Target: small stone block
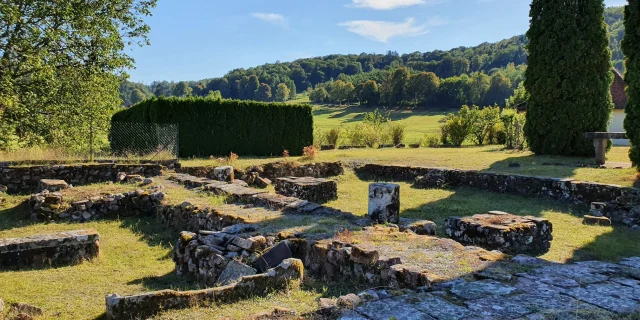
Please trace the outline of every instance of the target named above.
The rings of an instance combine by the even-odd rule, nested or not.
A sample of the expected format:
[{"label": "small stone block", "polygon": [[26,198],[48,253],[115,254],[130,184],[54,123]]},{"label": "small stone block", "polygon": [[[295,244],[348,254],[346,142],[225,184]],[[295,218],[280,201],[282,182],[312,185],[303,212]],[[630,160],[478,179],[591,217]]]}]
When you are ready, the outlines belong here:
[{"label": "small stone block", "polygon": [[276,179],[275,188],[276,193],[282,195],[301,199],[318,203],[323,203],[337,199],[337,182],[330,180],[321,178],[305,177],[287,177]]},{"label": "small stone block", "polygon": [[373,220],[381,224],[388,223],[399,223],[400,203],[400,186],[396,184],[384,183],[374,183],[369,186],[369,195],[368,216]]},{"label": "small stone block", "polygon": [[50,192],[55,192],[69,188],[69,185],[63,180],[47,179],[43,179],[39,181],[39,188],[41,191],[46,190]]},{"label": "small stone block", "polygon": [[597,216],[585,215],[583,218],[583,223],[586,224],[591,224],[605,226],[611,226],[612,222],[609,218],[605,217]]},{"label": "small stone block", "polygon": [[220,166],[222,167],[218,167],[214,168],[213,175],[214,173],[214,178],[219,181],[232,182],[234,181],[234,168],[231,166]]}]

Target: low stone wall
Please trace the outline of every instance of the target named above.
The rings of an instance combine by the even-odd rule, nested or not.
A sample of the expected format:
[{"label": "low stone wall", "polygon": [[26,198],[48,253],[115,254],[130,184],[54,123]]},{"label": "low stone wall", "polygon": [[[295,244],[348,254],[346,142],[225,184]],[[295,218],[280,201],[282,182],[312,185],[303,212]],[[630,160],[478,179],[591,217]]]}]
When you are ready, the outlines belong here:
[{"label": "low stone wall", "polygon": [[96,258],[99,254],[99,241],[100,235],[94,230],[79,230],[46,235],[40,235],[22,238],[0,239],[0,268],[25,268],[55,266],[72,265]]},{"label": "low stone wall", "polygon": [[[401,258],[401,254],[382,253],[378,250],[385,250],[384,245],[363,242],[351,243],[337,239],[317,241],[296,238],[284,240],[291,249],[293,257],[303,260],[308,273],[329,281],[352,280],[357,279],[375,286],[384,286],[398,288],[413,288],[424,287],[429,288],[436,283],[446,280],[442,276],[423,266],[412,265],[411,259]],[[487,261],[498,261],[508,256],[499,253],[487,251],[477,247],[470,247],[466,248],[453,240],[433,237],[416,235],[412,240],[417,242],[426,243],[435,247],[454,248],[449,250],[458,250],[461,259],[466,259],[461,256],[469,255],[465,258],[480,256]],[[381,235],[385,237],[394,238],[394,234],[404,234],[396,227],[373,226],[364,228],[362,232],[375,237]],[[422,255],[427,254],[424,249],[420,251]],[[433,269],[443,268],[438,266]]]},{"label": "low stone wall", "polygon": [[179,292],[171,290],[165,290],[129,296],[122,296],[115,294],[106,296],[106,313],[107,319],[129,319],[150,317],[163,310],[186,308],[203,303],[232,303],[253,296],[263,296],[271,292],[287,288],[292,281],[302,282],[304,274],[304,267],[301,261],[297,259],[287,259],[278,266],[262,274],[244,277],[236,284],[204,290]]},{"label": "low stone wall", "polygon": [[[235,169],[235,178],[245,180],[252,173],[258,173],[260,177],[267,178],[273,180],[277,178],[290,176],[297,177],[309,177],[322,178],[336,176],[344,174],[344,167],[342,162],[328,162],[318,163],[300,164],[293,162],[276,162],[262,165],[249,167],[244,169]],[[194,176],[215,179],[214,171],[215,167],[211,166],[205,167],[186,167],[178,166],[175,172],[187,174]]]},{"label": "low stone wall", "polygon": [[148,214],[152,214],[162,207],[162,200],[166,197],[164,192],[152,190],[150,191],[138,190],[125,193],[96,196],[89,199],[65,204],[62,193],[44,191],[40,193],[32,195],[29,204],[32,210],[31,218],[33,221],[42,220],[48,221],[61,220],[65,220],[73,222],[85,222],[102,218],[112,215],[121,214],[130,214],[133,212],[140,212]]},{"label": "low stone wall", "polygon": [[106,159],[108,160],[33,160],[11,161],[0,161],[0,168],[18,166],[42,166],[65,165],[92,164],[118,164],[122,165],[124,164],[128,165],[153,164],[162,165],[172,170],[178,162],[178,159],[161,160],[112,160]]},{"label": "low stone wall", "polygon": [[604,184],[564,179],[528,176],[474,171],[475,170],[462,170],[435,168],[369,164],[356,169],[358,173],[373,175],[377,178],[387,179],[395,181],[415,181],[415,187],[432,188],[466,186],[494,192],[516,194],[534,197],[542,197],[568,201],[576,203],[589,205],[593,202],[604,202],[613,201],[622,196],[640,199],[640,189]]},{"label": "low stone wall", "polygon": [[75,186],[110,181],[117,182],[118,174],[123,172],[127,174],[142,175],[146,177],[157,176],[161,174],[162,165],[158,164],[88,164],[86,165],[60,165],[42,166],[12,167],[0,168],[0,185],[7,186],[7,193],[11,194],[41,192],[38,188],[40,179],[54,179],[63,180],[70,184]]}]

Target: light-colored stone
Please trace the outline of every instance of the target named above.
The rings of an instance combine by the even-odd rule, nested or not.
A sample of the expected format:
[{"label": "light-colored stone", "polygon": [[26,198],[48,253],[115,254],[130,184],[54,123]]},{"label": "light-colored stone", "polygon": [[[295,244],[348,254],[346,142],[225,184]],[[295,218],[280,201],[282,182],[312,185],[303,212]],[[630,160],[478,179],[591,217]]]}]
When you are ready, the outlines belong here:
[{"label": "light-colored stone", "polygon": [[68,183],[63,180],[49,179],[41,179],[39,182],[39,188],[42,192],[42,190],[46,190],[50,192],[55,192],[69,188],[69,187]]},{"label": "light-colored stone", "polygon": [[216,286],[225,286],[239,281],[242,277],[246,276],[255,275],[257,270],[244,264],[233,260],[229,262],[224,270],[220,275],[216,282]]},{"label": "light-colored stone", "polygon": [[386,183],[374,183],[369,186],[369,195],[368,216],[373,220],[379,223],[398,223],[400,218],[400,186],[396,184]]},{"label": "light-colored stone", "polygon": [[356,295],[352,293],[347,295],[339,297],[337,301],[337,305],[341,307],[348,308],[354,308],[358,306],[362,303],[362,300]]},{"label": "light-colored stone", "polygon": [[220,166],[222,167],[217,167],[215,168],[213,173],[216,180],[221,181],[230,182],[234,181],[234,168],[231,166]]}]

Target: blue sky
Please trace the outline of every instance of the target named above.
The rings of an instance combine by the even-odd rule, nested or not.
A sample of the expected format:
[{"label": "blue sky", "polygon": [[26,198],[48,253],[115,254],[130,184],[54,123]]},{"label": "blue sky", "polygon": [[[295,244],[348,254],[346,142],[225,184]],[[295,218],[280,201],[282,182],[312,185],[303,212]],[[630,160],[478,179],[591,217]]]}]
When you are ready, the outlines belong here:
[{"label": "blue sky", "polygon": [[[295,60],[301,58],[340,53],[383,53],[390,50],[406,53],[417,51],[446,50],[460,46],[472,46],[485,42],[492,42],[527,32],[530,0],[282,0],[159,0],[157,7],[147,21],[151,28],[151,46],[131,48],[128,53],[136,59],[136,69],[128,71],[132,81],[148,83],[154,80],[196,80],[222,76],[229,70],[241,67],[246,68],[270,62]],[[608,6],[625,4],[626,0],[605,0]]]}]

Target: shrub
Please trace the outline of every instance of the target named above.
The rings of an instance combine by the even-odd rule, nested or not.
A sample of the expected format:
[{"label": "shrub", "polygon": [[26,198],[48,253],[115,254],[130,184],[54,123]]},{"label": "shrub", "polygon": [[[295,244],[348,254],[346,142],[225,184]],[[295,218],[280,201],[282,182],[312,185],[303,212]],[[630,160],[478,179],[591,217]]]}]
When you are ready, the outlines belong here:
[{"label": "shrub", "polygon": [[364,139],[365,141],[364,135],[365,137],[364,132],[362,129],[363,125],[353,125],[346,128],[346,139],[349,143],[350,145],[355,146],[360,146],[364,145]]},{"label": "shrub", "polygon": [[517,113],[517,111],[513,109],[504,109],[501,115],[501,118],[504,129],[504,140],[505,148],[510,149],[516,149],[523,150],[525,147],[524,127],[525,123],[525,115]]},{"label": "shrub", "polygon": [[424,144],[426,147],[435,148],[439,147],[440,146],[442,137],[436,134],[426,134],[424,138]]},{"label": "shrub", "polygon": [[[241,155],[267,156],[280,154],[283,149],[294,150],[291,155],[300,155],[304,147],[313,144],[313,120],[311,107],[299,105],[287,105],[280,103],[267,103],[251,101],[225,100],[218,100],[199,98],[160,98],[146,100],[128,109],[116,113],[112,118],[112,122],[139,123],[179,124],[179,157],[186,157],[228,154],[233,151]],[[118,153],[122,150],[131,150],[133,146],[124,138],[111,136],[112,152]]]},{"label": "shrub", "polygon": [[371,125],[364,125],[360,127],[361,132],[362,130],[363,140],[364,144],[368,147],[372,148],[383,143],[383,136],[379,130],[375,127]]},{"label": "shrub", "polygon": [[338,143],[342,133],[340,128],[332,128],[325,133],[325,139],[329,145],[332,145],[336,147],[338,146]]},{"label": "shrub", "polygon": [[286,159],[288,159],[290,156],[289,151],[285,149],[284,151],[283,149],[282,157]]},{"label": "shrub", "polygon": [[318,149],[314,146],[308,146],[303,149],[303,154],[304,158],[309,159],[313,159],[317,156],[318,152]]},{"label": "shrub", "polygon": [[465,105],[460,110],[457,115],[451,114],[447,117],[444,123],[441,127],[442,138],[441,139],[443,144],[446,145],[461,146],[463,143],[472,132],[473,125],[477,119],[477,106],[472,109]]},{"label": "shrub", "polygon": [[498,106],[492,107],[487,107],[480,109],[475,105],[471,110],[468,121],[472,124],[471,131],[474,142],[478,145],[483,145],[486,140],[488,140],[490,144],[493,137],[493,131],[497,123],[500,123],[500,109]]},{"label": "shrub", "polygon": [[396,146],[402,143],[404,139],[405,133],[405,126],[400,124],[389,123],[389,133],[390,139],[391,139],[394,146]]}]

